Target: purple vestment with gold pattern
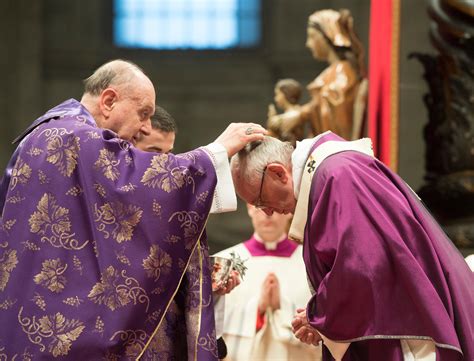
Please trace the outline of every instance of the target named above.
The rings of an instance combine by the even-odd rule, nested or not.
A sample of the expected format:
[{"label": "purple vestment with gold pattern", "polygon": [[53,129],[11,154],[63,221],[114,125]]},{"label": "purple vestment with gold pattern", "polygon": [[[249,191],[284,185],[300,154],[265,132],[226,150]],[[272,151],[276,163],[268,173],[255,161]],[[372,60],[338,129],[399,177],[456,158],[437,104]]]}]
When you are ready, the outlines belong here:
[{"label": "purple vestment with gold pattern", "polygon": [[217,179],[210,157],[201,149],[178,155],[154,154],[138,150],[109,130],[98,128],[90,113],[78,102],[71,99],[52,109],[35,122],[16,150],[4,177],[1,199],[3,206],[0,231],[0,359],[75,360],[216,360],[217,356],[208,254],[204,228],[210,209]]},{"label": "purple vestment with gold pattern", "polygon": [[[305,234],[303,255],[309,280],[315,292],[307,307],[307,313],[310,324],[325,336],[334,341],[351,343],[342,361],[397,361],[404,360],[399,340],[407,339],[435,341],[437,361],[474,360],[474,277],[460,253],[446,236],[416,196],[402,180],[377,159],[355,151],[344,151],[327,157],[316,170],[312,181]],[[317,141],[313,149],[328,141],[345,141],[334,134],[327,134]],[[323,360],[333,360],[326,348]]]}]

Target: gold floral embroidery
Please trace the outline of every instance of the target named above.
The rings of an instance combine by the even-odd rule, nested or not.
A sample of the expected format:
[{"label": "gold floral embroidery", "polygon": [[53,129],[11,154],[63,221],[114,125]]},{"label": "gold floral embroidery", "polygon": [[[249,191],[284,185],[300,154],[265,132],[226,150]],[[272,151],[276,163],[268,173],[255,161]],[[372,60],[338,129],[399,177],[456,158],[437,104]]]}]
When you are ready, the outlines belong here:
[{"label": "gold floral embroidery", "polygon": [[32,242],[28,240],[25,241],[20,243],[24,245],[23,251],[26,250],[33,251],[33,252],[41,250],[41,248]]},{"label": "gold floral embroidery", "polygon": [[85,302],[77,296],[74,297],[69,297],[63,300],[62,302],[67,305],[75,307],[79,307],[82,302]]},{"label": "gold floral embroidery", "polygon": [[115,251],[115,253],[117,260],[123,264],[130,266],[131,264],[130,260],[128,258],[125,254],[125,249],[123,248],[119,251]]},{"label": "gold floral embroidery", "polygon": [[18,314],[18,320],[24,332],[32,343],[40,346],[40,351],[44,352],[46,348],[45,342],[49,341],[48,350],[54,357],[63,356],[67,355],[73,343],[81,334],[85,327],[81,321],[73,319],[69,320],[64,317],[60,312],[52,315],[46,315],[42,317],[37,321],[35,315],[31,318],[26,317],[22,317],[23,306],[21,307]]},{"label": "gold floral embroidery", "polygon": [[32,301],[42,310],[45,311],[46,309],[46,302],[43,296],[42,297],[39,293],[35,293],[35,294],[31,300]]},{"label": "gold floral embroidery", "polygon": [[3,291],[6,287],[9,281],[10,275],[14,268],[17,266],[18,262],[17,255],[17,251],[12,249],[8,249],[3,252],[0,258],[0,291]]},{"label": "gold floral embroidery", "polygon": [[193,247],[194,243],[199,235],[199,227],[198,222],[202,221],[206,215],[201,215],[194,211],[179,211],[181,212],[176,212],[172,214],[168,221],[169,223],[175,218],[181,223],[179,228],[184,228],[185,246],[186,249],[190,249]]},{"label": "gold floral embroidery", "polygon": [[5,233],[9,234],[9,232],[16,222],[18,220],[14,219],[12,219],[10,220],[2,221],[0,227]]},{"label": "gold floral embroidery", "polygon": [[75,234],[70,234],[71,227],[71,223],[69,219],[69,210],[58,205],[55,198],[52,194],[45,193],[38,203],[36,211],[29,217],[30,232],[38,234],[42,236],[41,239],[42,242],[48,241],[53,247],[59,248],[79,250],[85,247],[89,241],[85,241],[82,245],[79,245],[79,241],[73,238]]},{"label": "gold floral embroidery", "polygon": [[99,157],[95,163],[94,166],[101,169],[105,177],[113,181],[117,180],[119,178],[120,172],[117,167],[120,163],[120,160],[118,160],[113,152],[106,149],[101,149],[100,152]]},{"label": "gold floral embroidery", "polygon": [[96,226],[97,230],[104,233],[104,237],[107,239],[112,235],[115,240],[119,243],[131,240],[133,236],[133,232],[135,228],[140,221],[143,211],[137,206],[131,204],[127,205],[120,202],[112,202],[110,203],[106,203],[99,207],[96,203],[94,209]]},{"label": "gold floral embroidery", "polygon": [[126,271],[122,270],[120,274],[113,266],[109,266],[101,275],[101,281],[95,284],[89,293],[88,298],[100,305],[104,304],[111,310],[113,311],[118,308],[125,306],[131,302],[135,305],[138,303],[146,304],[146,311],[148,310],[149,304],[149,298],[146,294],[145,290],[141,288],[137,280],[131,277],[126,276]]},{"label": "gold floral embroidery", "polygon": [[206,336],[203,336],[199,338],[198,343],[199,347],[200,347],[205,350],[210,352],[216,357],[218,356],[217,349],[217,345],[215,331],[213,331],[212,334],[207,333]]},{"label": "gold floral embroidery", "polygon": [[50,178],[46,176],[46,174],[41,170],[39,170],[38,173],[38,178],[41,184],[46,184],[50,183]]},{"label": "gold floral embroidery", "polygon": [[19,157],[12,171],[10,183],[10,190],[14,190],[17,185],[20,184],[26,184],[30,178],[32,173],[31,167],[27,164],[20,158]]},{"label": "gold floral embroidery", "polygon": [[173,243],[177,243],[182,239],[179,236],[175,235],[167,235],[167,236],[164,240],[164,242],[170,243],[175,244]]},{"label": "gold floral embroidery", "polygon": [[162,207],[159,202],[158,202],[154,199],[153,198],[152,210],[153,214],[161,218],[162,212]]},{"label": "gold floral embroidery", "polygon": [[151,166],[147,169],[142,177],[141,182],[145,185],[152,188],[160,188],[169,193],[173,190],[179,189],[186,183],[194,183],[194,181],[187,172],[187,168],[179,166],[173,168],[170,163],[168,154],[159,154],[154,156],[151,162]]},{"label": "gold floral embroidery", "polygon": [[106,196],[106,191],[104,187],[100,184],[99,183],[95,183],[94,186],[94,188],[99,195],[103,198],[107,197]]},{"label": "gold floral embroidery", "polygon": [[152,323],[152,324],[158,321],[162,311],[160,310],[156,311],[155,311],[148,315],[145,322],[148,323]]},{"label": "gold floral embroidery", "polygon": [[126,165],[130,166],[133,162],[133,158],[127,154],[126,156],[125,154],[125,161]]},{"label": "gold floral embroidery", "polygon": [[164,251],[157,245],[152,245],[150,248],[150,254],[147,258],[143,260],[143,267],[146,273],[149,278],[153,278],[156,283],[162,274],[166,275],[170,273],[172,265],[172,259],[169,254]]},{"label": "gold floral embroidery", "polygon": [[94,330],[91,332],[95,333],[99,333],[102,337],[103,336],[105,325],[103,321],[100,316],[97,316]]},{"label": "gold floral embroidery", "polygon": [[77,271],[82,275],[83,271],[83,267],[81,262],[79,258],[75,255],[73,257],[73,269]]},{"label": "gold floral embroidery", "polygon": [[14,204],[22,202],[24,199],[25,201],[25,197],[21,196],[20,192],[17,191],[13,196],[9,197],[6,199],[6,203],[9,203]]},{"label": "gold floral embroidery", "polygon": [[135,359],[139,356],[141,352],[144,348],[149,337],[145,330],[127,330],[125,331],[118,331],[111,336],[110,341],[112,341],[118,336],[123,343],[126,348],[125,353],[127,357]]},{"label": "gold floral embroidery", "polygon": [[53,259],[45,260],[42,264],[42,271],[34,277],[34,282],[48,289],[53,292],[59,293],[63,291],[67,281],[66,277],[63,275],[67,268],[67,264],[63,265],[60,259]]},{"label": "gold floral embroidery", "polygon": [[99,139],[101,138],[100,134],[95,131],[87,131],[86,134],[87,134],[87,138],[86,141],[92,139]]},{"label": "gold floral embroidery", "polygon": [[204,204],[204,203],[206,200],[208,196],[209,192],[210,191],[206,191],[201,193],[196,197],[196,202],[199,204]]},{"label": "gold floral embroidery", "polygon": [[73,135],[64,128],[52,128],[44,130],[41,134],[45,134],[48,142],[47,147],[47,161],[56,166],[61,174],[64,176],[70,177],[77,166],[77,159],[79,155],[80,145],[80,138]]},{"label": "gold floral embroidery", "polygon": [[79,186],[75,186],[71,188],[66,192],[66,195],[77,196],[83,193],[83,189]]},{"label": "gold floral embroidery", "polygon": [[134,190],[138,187],[137,186],[132,184],[133,183],[129,183],[129,184],[123,186],[117,189],[121,190],[119,191],[127,192],[131,192],[136,191]]},{"label": "gold floral embroidery", "polygon": [[12,306],[16,304],[17,300],[12,300],[8,298],[1,302],[0,305],[0,309],[7,310],[11,308]]},{"label": "gold floral embroidery", "polygon": [[43,150],[39,148],[35,147],[31,147],[29,151],[27,153],[28,155],[33,156],[37,156],[43,153]]}]

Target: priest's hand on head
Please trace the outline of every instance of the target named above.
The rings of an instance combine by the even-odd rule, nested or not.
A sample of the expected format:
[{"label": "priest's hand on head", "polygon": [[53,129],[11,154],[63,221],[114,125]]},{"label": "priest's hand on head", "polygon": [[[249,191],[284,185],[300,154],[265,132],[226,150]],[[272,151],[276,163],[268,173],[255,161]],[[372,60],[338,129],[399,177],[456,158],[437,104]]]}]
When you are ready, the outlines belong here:
[{"label": "priest's hand on head", "polygon": [[273,311],[280,308],[280,292],[279,281],[274,273],[269,273],[265,279],[262,285],[259,302],[258,308],[260,313],[264,313],[269,307]]},{"label": "priest's hand on head", "polygon": [[222,145],[226,148],[229,157],[231,157],[239,151],[248,143],[253,141],[262,140],[267,132],[265,128],[258,124],[254,123],[231,123],[224,131],[214,142],[218,143]]},{"label": "priest's hand on head", "polygon": [[308,322],[306,315],[306,309],[297,309],[297,312],[292,322],[292,330],[296,338],[302,342],[311,345],[318,345],[321,340],[321,337],[317,330],[312,327]]}]

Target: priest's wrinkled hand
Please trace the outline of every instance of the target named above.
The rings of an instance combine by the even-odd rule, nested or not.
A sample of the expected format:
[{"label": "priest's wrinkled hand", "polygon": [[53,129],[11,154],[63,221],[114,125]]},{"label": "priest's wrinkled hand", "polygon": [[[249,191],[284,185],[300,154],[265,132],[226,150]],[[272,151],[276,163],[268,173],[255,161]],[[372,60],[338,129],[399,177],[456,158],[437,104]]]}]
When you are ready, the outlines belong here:
[{"label": "priest's wrinkled hand", "polygon": [[321,341],[321,337],[317,331],[308,323],[306,315],[306,309],[297,309],[297,312],[292,322],[292,330],[296,338],[302,342],[311,345],[317,345]]},{"label": "priest's wrinkled hand", "polygon": [[254,123],[231,123],[224,131],[214,142],[218,143],[222,145],[226,148],[229,158],[235,154],[243,148],[247,143],[259,140],[263,140],[264,136],[267,132],[265,128],[258,124]]},{"label": "priest's wrinkled hand", "polygon": [[228,279],[224,286],[215,291],[218,295],[224,295],[229,293],[236,287],[241,283],[240,275],[237,271],[233,270],[230,274]]},{"label": "priest's wrinkled hand", "polygon": [[279,283],[277,278],[274,273],[269,273],[265,279],[262,285],[258,307],[260,313],[263,313],[269,308],[273,310],[276,310],[280,308],[280,296]]}]

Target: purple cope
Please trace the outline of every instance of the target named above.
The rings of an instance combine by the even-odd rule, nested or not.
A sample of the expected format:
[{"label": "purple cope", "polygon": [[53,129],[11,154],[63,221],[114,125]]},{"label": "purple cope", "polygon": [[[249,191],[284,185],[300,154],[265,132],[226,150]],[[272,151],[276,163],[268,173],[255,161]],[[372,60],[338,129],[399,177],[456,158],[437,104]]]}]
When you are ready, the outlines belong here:
[{"label": "purple cope", "polygon": [[[307,305],[307,314],[310,324],[331,340],[352,342],[343,360],[386,361],[403,359],[399,339],[418,339],[433,340],[436,344],[437,360],[474,360],[474,277],[462,256],[409,187],[401,179],[378,160],[355,151],[344,151],[330,156],[323,161],[314,174],[309,198],[308,219],[305,230],[303,255],[309,279],[316,293]],[[315,143],[313,149],[329,140],[344,140],[333,134],[327,134]],[[323,360],[333,360],[325,347]]]},{"label": "purple cope", "polygon": [[137,149],[111,131],[98,128],[91,114],[76,100],[71,99],[52,109],[33,123],[15,152],[2,182],[2,213],[0,234],[0,358],[46,360],[91,360],[180,359],[217,360],[217,353],[207,245],[204,230],[217,180],[211,160],[204,150],[200,149],[178,155],[149,153]]}]

